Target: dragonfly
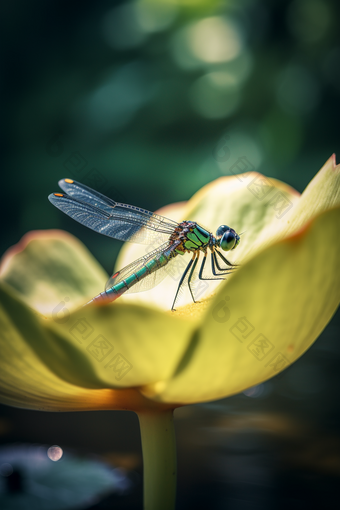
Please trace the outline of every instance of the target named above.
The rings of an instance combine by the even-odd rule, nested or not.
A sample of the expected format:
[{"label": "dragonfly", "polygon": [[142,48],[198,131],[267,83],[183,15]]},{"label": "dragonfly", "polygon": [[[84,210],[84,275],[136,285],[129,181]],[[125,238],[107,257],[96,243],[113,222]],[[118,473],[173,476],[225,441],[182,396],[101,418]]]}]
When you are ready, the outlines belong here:
[{"label": "dragonfly", "polygon": [[[240,242],[240,237],[235,230],[226,225],[219,226],[215,235],[194,221],[183,221],[179,223],[160,215],[135,206],[117,202],[83,184],[69,178],[65,178],[57,182],[64,193],[51,193],[48,198],[53,205],[81,224],[99,233],[112,238],[153,246],[158,243],[158,247],[113,274],[106,284],[105,290],[85,304],[113,302],[123,294],[149,290],[159,284],[170,272],[170,267],[179,262],[177,258],[189,253],[191,257],[182,274],[175,294],[171,310],[175,310],[175,306],[183,288],[189,288],[192,300],[197,303],[197,282],[205,280],[224,280],[237,266],[226,259],[221,250],[227,252],[235,249]],[[208,254],[210,254],[210,272],[207,266]]]}]

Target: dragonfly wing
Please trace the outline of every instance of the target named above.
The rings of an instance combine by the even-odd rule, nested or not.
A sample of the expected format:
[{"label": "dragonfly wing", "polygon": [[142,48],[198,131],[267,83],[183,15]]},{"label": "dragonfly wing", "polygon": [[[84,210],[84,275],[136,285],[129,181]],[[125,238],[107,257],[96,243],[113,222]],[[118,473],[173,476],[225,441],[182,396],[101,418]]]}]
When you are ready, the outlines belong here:
[{"label": "dragonfly wing", "polygon": [[[154,258],[159,258],[163,255],[164,251],[169,249],[169,244],[165,242],[162,246],[138,259],[114,274],[108,281],[105,287],[106,290],[128,278],[141,269]],[[167,276],[173,274],[177,260],[177,256],[169,260],[167,264],[161,267],[152,273],[146,276],[127,290],[126,293],[135,293],[149,290],[155,287]]]},{"label": "dragonfly wing", "polygon": [[68,179],[64,179],[58,182],[60,186],[67,194],[56,193],[49,196],[49,200],[57,207],[72,218],[86,226],[104,235],[125,241],[131,241],[142,244],[162,243],[172,234],[178,223],[144,209],[129,205],[118,203],[83,185],[75,181]]},{"label": "dragonfly wing", "polygon": [[[142,244],[149,244],[155,242],[159,245],[171,236],[178,224],[161,216],[137,207],[125,204],[118,203],[112,212],[111,217],[112,222],[117,226],[113,237],[127,241],[131,241]],[[119,237],[116,233],[119,232]]]},{"label": "dragonfly wing", "polygon": [[58,183],[60,187],[64,192],[70,196],[103,210],[109,214],[111,214],[112,210],[116,205],[115,201],[90,188],[87,186],[70,179],[61,179]]},{"label": "dragonfly wing", "polygon": [[66,214],[80,223],[98,232],[102,233],[102,231],[110,225],[110,217],[109,213],[96,207],[64,194],[56,193],[49,195],[48,199],[51,203]]},{"label": "dragonfly wing", "polygon": [[110,277],[105,286],[105,290],[107,290],[113,286],[121,282],[144,267],[151,259],[157,256],[160,256],[163,252],[169,248],[169,243],[165,243],[156,249],[149,252],[144,255],[126,266],[119,271],[116,272]]}]

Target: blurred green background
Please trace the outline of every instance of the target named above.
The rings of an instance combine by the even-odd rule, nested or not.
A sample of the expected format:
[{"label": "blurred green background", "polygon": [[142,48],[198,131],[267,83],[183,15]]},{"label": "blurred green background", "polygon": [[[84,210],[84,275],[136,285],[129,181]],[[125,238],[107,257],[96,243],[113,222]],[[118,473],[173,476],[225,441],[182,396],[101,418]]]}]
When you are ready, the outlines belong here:
[{"label": "blurred green background", "polygon": [[[118,200],[153,210],[170,203],[189,199],[201,186],[222,175],[228,175],[237,158],[245,156],[251,168],[282,180],[301,191],[333,152],[340,153],[339,126],[340,73],[339,4],[336,0],[248,1],[189,0],[81,1],[6,0],[0,4],[2,126],[1,130],[2,210],[0,253],[15,243],[29,230],[63,228],[80,238],[109,273],[122,243],[100,236],[70,219],[48,203],[47,195],[58,190],[58,179],[72,177]],[[221,402],[178,411],[180,509],[198,508],[227,509],[280,508],[310,508],[336,499],[340,474],[339,325],[339,313],[310,351],[303,358],[277,378],[243,394]],[[106,453],[111,450],[117,463],[137,457],[132,469],[141,470],[137,419],[130,413],[86,413],[57,415],[16,410],[0,406],[0,439],[2,443],[18,440],[61,444],[87,452]],[[116,508],[140,508],[139,494],[137,503],[119,501]]]},{"label": "blurred green background", "polygon": [[[75,223],[48,203],[47,194],[58,190],[57,181],[63,177],[72,177],[122,201],[155,210],[164,205],[189,198],[206,183],[226,173],[239,156],[246,156],[252,167],[271,177],[282,179],[301,191],[333,152],[339,152],[338,122],[340,85],[340,45],[337,25],[340,9],[337,1],[297,0],[292,2],[193,0],[137,0],[133,2],[112,2],[23,1],[1,2],[2,74],[2,205],[5,209],[6,221],[2,222],[1,252],[17,241],[30,229],[64,228],[81,238],[107,270],[111,271],[119,243],[106,239]],[[220,163],[214,158],[226,134],[228,138],[229,159]]]}]

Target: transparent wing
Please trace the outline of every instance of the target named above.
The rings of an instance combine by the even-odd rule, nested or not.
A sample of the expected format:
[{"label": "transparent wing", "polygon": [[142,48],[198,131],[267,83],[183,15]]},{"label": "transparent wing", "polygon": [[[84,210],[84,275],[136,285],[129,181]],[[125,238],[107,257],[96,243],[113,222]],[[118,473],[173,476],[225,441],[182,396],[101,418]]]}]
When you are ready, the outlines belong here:
[{"label": "transparent wing", "polygon": [[[164,252],[169,250],[169,243],[165,243],[157,249],[141,257],[114,274],[107,282],[105,288],[106,290],[128,278],[144,267],[149,262],[153,259],[157,260],[162,256]],[[126,293],[135,293],[145,291],[155,287],[169,275],[171,276],[173,270],[176,265],[177,257],[170,259],[166,265],[160,267],[155,271],[153,273],[149,274],[135,284],[126,291]]]},{"label": "transparent wing", "polygon": [[68,194],[56,193],[52,194],[48,197],[51,203],[68,215],[80,223],[104,235],[124,241],[131,241],[143,244],[162,243],[172,234],[178,223],[159,215],[154,214],[149,211],[133,206],[116,202],[93,190],[84,185],[70,179],[64,179],[59,182],[60,187]]},{"label": "transparent wing", "polygon": [[61,179],[58,183],[59,187],[68,195],[84,202],[93,206],[101,209],[110,214],[112,210],[116,205],[115,201],[88,187],[71,179]]}]

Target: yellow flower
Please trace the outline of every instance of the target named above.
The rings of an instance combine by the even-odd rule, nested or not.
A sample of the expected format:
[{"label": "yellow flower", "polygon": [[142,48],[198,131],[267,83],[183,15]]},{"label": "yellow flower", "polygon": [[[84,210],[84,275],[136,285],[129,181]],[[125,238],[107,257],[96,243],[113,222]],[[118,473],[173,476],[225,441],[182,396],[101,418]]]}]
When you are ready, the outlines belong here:
[{"label": "yellow flower", "polygon": [[[102,290],[107,276],[80,242],[70,235],[60,231],[31,232],[4,256],[1,267],[0,302],[0,402],[24,408],[58,411],[107,409],[129,409],[145,416],[186,404],[222,398],[242,391],[275,375],[297,359],[308,349],[328,323],[339,304],[340,292],[339,262],[340,258],[340,167],[332,156],[301,195],[284,183],[254,173],[221,178],[204,187],[189,202],[163,208],[160,213],[175,220],[192,219],[214,231],[220,224],[228,224],[238,232],[245,232],[231,260],[241,266],[215,289],[215,294],[195,304],[190,303],[175,312],[163,311],[170,308],[178,281],[169,277],[154,290],[129,297],[122,297],[111,305],[79,307]],[[120,268],[145,253],[145,246],[125,245],[117,263]]]}]

